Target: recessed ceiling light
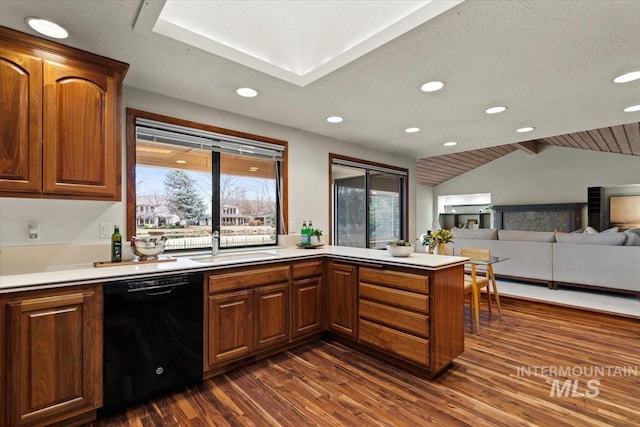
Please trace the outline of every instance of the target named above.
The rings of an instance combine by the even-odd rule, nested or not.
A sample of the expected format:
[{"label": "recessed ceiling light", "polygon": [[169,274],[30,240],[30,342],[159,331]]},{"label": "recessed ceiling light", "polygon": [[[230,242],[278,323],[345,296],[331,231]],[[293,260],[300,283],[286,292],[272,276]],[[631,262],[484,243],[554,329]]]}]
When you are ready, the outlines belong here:
[{"label": "recessed ceiling light", "polygon": [[425,83],[421,86],[421,90],[424,92],[434,92],[439,90],[443,88],[444,87],[444,83],[440,81],[433,81]]},{"label": "recessed ceiling light", "polygon": [[176,163],[181,164],[185,164],[188,162],[185,160],[176,160]]},{"label": "recessed ceiling light", "polygon": [[27,17],[25,20],[28,25],[37,32],[46,36],[58,39],[63,39],[68,37],[68,31],[59,25],[53,22],[35,17]]},{"label": "recessed ceiling light", "polygon": [[495,114],[503,112],[507,109],[507,107],[501,106],[495,106],[497,107],[492,107],[485,110],[485,113],[490,114]]},{"label": "recessed ceiling light", "polygon": [[624,112],[633,112],[640,111],[640,104],[638,105],[636,105],[630,106],[624,109]]},{"label": "recessed ceiling light", "polygon": [[635,71],[624,74],[619,76],[614,79],[614,83],[624,83],[640,79],[640,69],[639,71]]},{"label": "recessed ceiling light", "polygon": [[532,127],[523,127],[515,130],[519,133],[524,133],[533,131],[536,128]]},{"label": "recessed ceiling light", "polygon": [[450,142],[446,142],[442,145],[449,147],[450,146],[454,146],[458,144],[457,142],[453,141],[448,141]]},{"label": "recessed ceiling light", "polygon": [[326,119],[326,121],[332,123],[339,123],[343,121],[343,118],[338,116],[331,116]]},{"label": "recessed ceiling light", "polygon": [[257,91],[251,88],[243,87],[245,88],[240,88],[236,90],[236,93],[241,96],[246,97],[254,97],[258,95]]},{"label": "recessed ceiling light", "polygon": [[405,131],[407,133],[415,133],[420,131],[420,128],[416,127],[408,127],[410,128],[406,128]]}]

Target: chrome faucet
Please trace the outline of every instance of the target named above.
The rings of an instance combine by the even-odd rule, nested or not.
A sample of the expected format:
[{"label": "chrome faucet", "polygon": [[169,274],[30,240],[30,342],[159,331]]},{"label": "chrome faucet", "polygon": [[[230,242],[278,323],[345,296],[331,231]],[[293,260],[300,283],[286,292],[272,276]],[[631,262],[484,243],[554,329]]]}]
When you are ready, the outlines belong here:
[{"label": "chrome faucet", "polygon": [[212,235],[212,253],[211,251],[212,256],[214,256],[218,254],[219,246],[219,231],[214,231]]}]

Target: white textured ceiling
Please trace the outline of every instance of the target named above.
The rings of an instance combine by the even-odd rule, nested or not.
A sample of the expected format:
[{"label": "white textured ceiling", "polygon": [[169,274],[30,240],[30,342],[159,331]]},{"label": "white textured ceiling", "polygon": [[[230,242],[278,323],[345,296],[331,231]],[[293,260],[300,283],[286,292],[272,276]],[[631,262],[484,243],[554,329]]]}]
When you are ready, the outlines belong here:
[{"label": "white textured ceiling", "polygon": [[[623,113],[625,107],[640,103],[640,81],[623,84],[611,83],[617,75],[640,68],[640,1],[466,1],[306,86],[302,87],[151,31],[154,22],[136,22],[143,2],[134,0],[0,0],[0,25],[33,34],[23,21],[28,15],[51,19],[68,28],[72,36],[62,43],[130,63],[125,85],[375,148],[417,158],[500,145],[640,121],[640,112]],[[433,79],[445,81],[445,89],[434,93],[421,93],[420,84]],[[237,97],[235,88],[247,86],[257,89],[260,96],[250,99]],[[506,113],[489,116],[483,110],[494,105],[508,105]],[[344,116],[344,122],[336,125],[324,121],[330,115]],[[529,125],[537,128],[531,133],[517,134],[514,129]],[[419,126],[423,131],[409,135],[402,131],[409,126]],[[146,0],[151,7],[161,10],[163,1]],[[443,147],[443,141],[458,140],[456,148]],[[241,21],[234,24],[248,32],[253,29]]]}]

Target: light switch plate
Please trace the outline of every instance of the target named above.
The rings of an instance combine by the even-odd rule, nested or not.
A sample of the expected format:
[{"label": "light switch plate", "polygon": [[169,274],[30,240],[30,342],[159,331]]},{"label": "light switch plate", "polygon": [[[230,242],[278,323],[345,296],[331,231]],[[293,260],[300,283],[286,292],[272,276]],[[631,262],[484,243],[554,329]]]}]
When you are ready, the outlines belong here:
[{"label": "light switch plate", "polygon": [[110,238],[110,237],[112,233],[112,227],[111,223],[100,223],[99,228],[99,229],[100,238]]}]

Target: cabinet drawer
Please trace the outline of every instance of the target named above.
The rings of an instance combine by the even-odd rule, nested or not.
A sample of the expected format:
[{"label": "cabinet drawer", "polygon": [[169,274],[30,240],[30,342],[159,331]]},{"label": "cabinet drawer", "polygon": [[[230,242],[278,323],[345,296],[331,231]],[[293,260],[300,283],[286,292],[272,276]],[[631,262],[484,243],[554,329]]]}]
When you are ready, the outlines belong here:
[{"label": "cabinet drawer", "polygon": [[381,270],[362,267],[359,273],[359,280],[362,282],[385,285],[401,289],[428,294],[428,276],[424,276],[416,274],[401,272],[386,270]]},{"label": "cabinet drawer", "polygon": [[316,260],[314,261],[296,263],[292,265],[292,278],[295,279],[314,276],[318,276],[323,274],[323,260]]},{"label": "cabinet drawer", "polygon": [[214,273],[209,276],[209,292],[212,293],[237,289],[247,288],[255,286],[288,281],[290,280],[290,269],[289,265],[253,269],[245,269],[219,274]]},{"label": "cabinet drawer", "polygon": [[427,366],[429,362],[429,340],[418,337],[361,319],[359,320],[359,341],[371,344],[384,350],[390,351],[400,356]]},{"label": "cabinet drawer", "polygon": [[363,298],[377,301],[417,311],[425,314],[429,314],[429,298],[428,296],[381,286],[374,285],[366,283],[359,283],[359,292],[360,298]]},{"label": "cabinet drawer", "polygon": [[428,316],[408,311],[382,304],[366,300],[360,299],[359,312],[359,317],[367,319],[393,327],[400,329],[426,337],[429,337],[429,320]]}]

